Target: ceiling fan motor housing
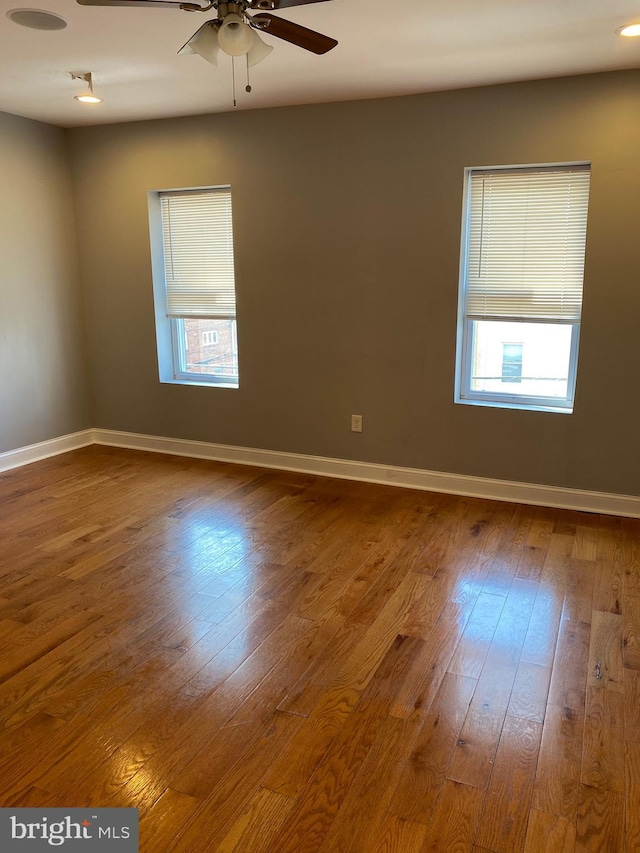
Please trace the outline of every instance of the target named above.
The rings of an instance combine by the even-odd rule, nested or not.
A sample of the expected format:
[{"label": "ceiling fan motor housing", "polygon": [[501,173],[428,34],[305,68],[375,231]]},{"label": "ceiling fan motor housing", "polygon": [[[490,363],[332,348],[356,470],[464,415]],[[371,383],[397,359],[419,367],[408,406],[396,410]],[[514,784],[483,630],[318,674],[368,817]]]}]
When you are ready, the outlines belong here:
[{"label": "ceiling fan motor housing", "polygon": [[273,0],[229,0],[229,2],[223,2],[214,3],[218,11],[218,17],[222,18],[231,13],[242,15],[247,9],[254,10],[270,11],[276,9],[276,2]]},{"label": "ceiling fan motor housing", "polygon": [[228,15],[236,15],[252,24],[257,29],[264,29],[268,26],[269,21],[258,18],[249,18],[249,16],[245,16],[247,9],[256,10],[267,10],[275,8],[275,4],[274,0],[238,0],[238,2],[232,0],[229,2],[217,2],[218,21],[223,22]]},{"label": "ceiling fan motor housing", "polygon": [[241,2],[219,2],[217,5],[218,17],[221,21],[229,14],[235,14],[242,17],[244,14],[245,4]]}]

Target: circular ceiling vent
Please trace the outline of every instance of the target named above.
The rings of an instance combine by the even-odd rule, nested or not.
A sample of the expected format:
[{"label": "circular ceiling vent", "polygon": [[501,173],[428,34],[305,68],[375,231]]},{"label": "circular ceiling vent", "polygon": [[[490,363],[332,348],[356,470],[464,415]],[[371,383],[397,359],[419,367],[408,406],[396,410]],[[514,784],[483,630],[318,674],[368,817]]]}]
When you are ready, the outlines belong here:
[{"label": "circular ceiling vent", "polygon": [[67,22],[59,16],[49,12],[33,9],[15,9],[7,12],[7,17],[16,24],[32,29],[45,31],[60,30],[67,27]]}]

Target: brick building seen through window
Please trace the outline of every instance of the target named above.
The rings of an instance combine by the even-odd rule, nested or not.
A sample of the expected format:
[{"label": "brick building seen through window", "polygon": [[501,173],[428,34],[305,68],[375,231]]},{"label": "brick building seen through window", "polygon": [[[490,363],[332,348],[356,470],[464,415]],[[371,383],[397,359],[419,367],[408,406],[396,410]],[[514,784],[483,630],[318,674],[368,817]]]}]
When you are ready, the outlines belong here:
[{"label": "brick building seen through window", "polygon": [[184,337],[184,349],[187,370],[191,373],[211,375],[230,376],[237,376],[238,369],[236,319],[192,319],[186,318],[181,321]]}]

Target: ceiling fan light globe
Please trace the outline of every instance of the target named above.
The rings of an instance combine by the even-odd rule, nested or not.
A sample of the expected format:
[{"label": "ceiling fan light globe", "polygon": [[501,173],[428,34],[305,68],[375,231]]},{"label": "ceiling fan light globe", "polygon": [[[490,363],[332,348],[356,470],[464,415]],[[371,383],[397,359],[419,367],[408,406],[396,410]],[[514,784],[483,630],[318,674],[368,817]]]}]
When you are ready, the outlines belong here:
[{"label": "ceiling fan light globe", "polygon": [[197,54],[211,64],[217,67],[217,58],[220,47],[218,41],[217,27],[211,22],[206,22],[178,52],[180,54]]},{"label": "ceiling fan light globe", "polygon": [[248,61],[248,65],[251,67],[259,63],[269,55],[273,49],[273,47],[262,40],[256,31],[252,30],[253,43],[247,55]]},{"label": "ceiling fan light globe", "polygon": [[218,34],[218,42],[221,50],[231,56],[240,56],[248,54],[254,43],[253,38],[253,33],[249,25],[244,22],[240,16],[232,13],[226,16]]}]

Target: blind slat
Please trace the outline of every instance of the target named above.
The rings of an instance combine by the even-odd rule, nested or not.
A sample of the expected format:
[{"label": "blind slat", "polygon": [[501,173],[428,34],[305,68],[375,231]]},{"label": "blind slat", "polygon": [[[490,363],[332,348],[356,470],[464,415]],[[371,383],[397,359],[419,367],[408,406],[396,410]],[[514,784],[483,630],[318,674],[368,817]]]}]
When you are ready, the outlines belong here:
[{"label": "blind slat", "polygon": [[213,318],[233,318],[236,314],[232,221],[231,194],[229,188],[160,194],[163,234],[167,311],[168,317]]},{"label": "blind slat", "polygon": [[587,166],[495,171],[475,170],[470,173],[466,276],[466,315],[473,318],[490,319],[513,318],[569,322],[579,322],[581,312],[590,171]]}]

